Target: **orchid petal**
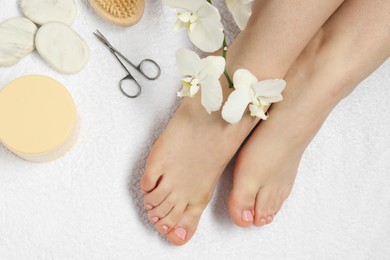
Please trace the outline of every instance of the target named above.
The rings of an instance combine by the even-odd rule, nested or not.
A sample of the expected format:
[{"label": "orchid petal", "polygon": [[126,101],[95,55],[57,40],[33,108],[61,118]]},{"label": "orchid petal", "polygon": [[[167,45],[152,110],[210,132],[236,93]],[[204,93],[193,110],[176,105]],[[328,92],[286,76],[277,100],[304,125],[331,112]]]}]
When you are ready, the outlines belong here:
[{"label": "orchid petal", "polygon": [[174,26],[174,31],[178,31],[180,28],[185,27],[186,27],[185,24],[180,20],[178,18]]},{"label": "orchid petal", "polygon": [[201,86],[202,90],[201,91],[201,102],[204,107],[209,114],[212,112],[217,111],[219,110],[222,104],[223,98],[222,88],[220,82],[217,78],[210,76],[209,76],[204,80],[202,81]]},{"label": "orchid petal", "polygon": [[266,106],[256,106],[251,104],[249,107],[250,113],[251,111],[251,116],[255,116],[261,118],[263,120],[267,120],[268,116],[265,112],[265,110]]},{"label": "orchid petal", "polygon": [[206,0],[163,0],[163,2],[167,5],[172,8],[179,8],[195,12],[201,7],[206,4],[208,4]]},{"label": "orchid petal", "polygon": [[233,81],[235,89],[246,89],[251,88],[251,86],[252,84],[257,82],[257,79],[252,73],[245,69],[240,69],[236,71],[233,76]]},{"label": "orchid petal", "polygon": [[207,19],[209,23],[214,24],[216,24],[221,23],[220,27],[224,28],[223,27],[221,21],[221,17],[219,12],[217,8],[214,6],[208,3],[207,3],[203,5],[197,10],[197,15],[199,18],[200,19]]},{"label": "orchid petal", "polygon": [[219,49],[222,45],[224,37],[223,28],[221,21],[221,17],[218,11],[214,6],[208,4],[201,7],[197,13],[198,19],[195,27],[192,28],[192,31],[189,31],[189,37],[193,44],[203,51],[208,52],[213,52]]},{"label": "orchid petal", "polygon": [[190,23],[190,25],[188,29],[189,33],[192,33],[195,29],[197,25],[197,22],[192,22],[194,23]]},{"label": "orchid petal", "polygon": [[202,60],[202,69],[199,73],[199,77],[201,80],[205,78],[209,75],[218,79],[219,79],[223,72],[224,72],[226,63],[224,58],[220,56],[209,56],[203,59]]},{"label": "orchid petal", "polygon": [[184,84],[183,83],[182,88],[181,90],[177,92],[177,96],[179,97],[183,97],[190,96],[190,85],[188,84]]},{"label": "orchid petal", "polygon": [[192,97],[198,92],[200,88],[199,85],[191,85],[190,90],[189,88],[190,93],[190,97]]},{"label": "orchid petal", "polygon": [[176,52],[177,66],[179,72],[186,76],[192,76],[196,75],[200,72],[202,64],[202,62],[199,56],[194,52],[183,48],[184,49],[180,49]]},{"label": "orchid petal", "polygon": [[222,118],[226,121],[232,124],[239,122],[243,115],[247,107],[250,102],[251,98],[248,94],[248,92],[244,89],[237,89],[231,93],[223,107],[222,112]]},{"label": "orchid petal", "polygon": [[194,79],[191,77],[186,77],[181,80],[183,83],[192,83],[190,82]]},{"label": "orchid petal", "polygon": [[191,17],[191,13],[189,12],[182,12],[184,13],[179,13],[177,14],[178,20],[179,20],[184,23],[188,23],[189,22]]},{"label": "orchid petal", "polygon": [[233,17],[237,25],[241,30],[245,29],[245,28],[250,17],[252,13],[252,8],[253,0],[227,0],[226,2],[228,8],[232,14]]},{"label": "orchid petal", "polygon": [[283,98],[281,94],[281,93],[284,89],[286,86],[286,82],[283,80],[275,79],[277,80],[265,80],[252,84],[252,87],[255,93],[255,96],[260,99],[261,103],[265,105],[269,105],[269,104],[281,101]]}]

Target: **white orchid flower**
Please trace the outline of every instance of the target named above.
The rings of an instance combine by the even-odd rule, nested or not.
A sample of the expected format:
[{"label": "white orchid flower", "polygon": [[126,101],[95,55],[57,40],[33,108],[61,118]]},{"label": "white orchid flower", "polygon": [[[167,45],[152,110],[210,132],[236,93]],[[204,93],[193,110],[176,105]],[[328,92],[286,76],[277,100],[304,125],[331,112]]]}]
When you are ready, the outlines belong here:
[{"label": "white orchid flower", "polygon": [[250,110],[251,116],[255,116],[265,120],[267,119],[266,108],[267,110],[270,104],[281,101],[283,98],[281,94],[286,85],[286,81],[278,79],[258,81],[257,78],[246,69],[239,69],[234,74],[233,79],[235,90],[230,95],[222,110],[222,116],[224,120],[232,124],[239,122],[243,115],[248,105]]},{"label": "white orchid flower", "polygon": [[188,30],[189,37],[193,44],[203,51],[208,52],[213,52],[221,48],[224,39],[223,26],[221,22],[221,17],[217,8],[216,8],[205,0],[163,0],[164,3],[173,8],[178,8],[184,11],[177,13],[178,20],[176,25],[185,26]]},{"label": "white orchid flower", "polygon": [[241,30],[245,29],[245,28],[250,17],[252,13],[252,7],[254,0],[226,0],[227,6],[230,11],[231,12],[236,23]]},{"label": "white orchid flower", "polygon": [[187,96],[192,97],[201,91],[201,102],[208,113],[214,112],[219,110],[222,104],[223,95],[222,92],[222,88],[219,79],[224,71],[225,67],[225,58],[218,56],[209,56],[206,58],[201,59],[195,52],[185,49],[179,49],[176,54],[178,71],[186,76],[182,80],[183,85],[182,89],[178,93],[179,98]]}]

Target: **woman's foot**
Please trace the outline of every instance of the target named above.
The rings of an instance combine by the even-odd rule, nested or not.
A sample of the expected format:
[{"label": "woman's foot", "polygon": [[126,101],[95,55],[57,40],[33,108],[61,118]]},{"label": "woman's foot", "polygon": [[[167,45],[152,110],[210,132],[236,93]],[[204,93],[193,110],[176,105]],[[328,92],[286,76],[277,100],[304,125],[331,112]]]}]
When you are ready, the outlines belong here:
[{"label": "woman's foot", "polygon": [[[240,152],[235,163],[233,188],[229,196],[229,212],[236,224],[243,227],[254,225],[261,226],[271,223],[290,192],[294,183],[301,157],[307,145],[325,118],[328,111],[324,108],[308,107],[303,102],[302,97],[286,91],[284,100],[279,104],[273,105],[269,112],[270,116],[268,120],[260,123]],[[300,81],[294,82],[290,78],[288,82],[292,89]],[[305,107],[312,111],[305,111]],[[305,98],[312,98],[310,95]]]},{"label": "woman's foot", "polygon": [[[160,233],[165,234],[173,244],[181,245],[187,242],[193,235],[196,229],[201,215],[210,200],[216,183],[227,164],[257,122],[248,116],[235,126],[227,126],[219,113],[208,114],[201,105],[199,98],[186,99],[176,112],[165,130],[154,146],[149,156],[145,172],[142,181],[142,190],[146,193],[144,198],[145,206],[148,210],[149,219],[154,223],[156,228]],[[223,88],[227,88],[226,83]]]},{"label": "woman's foot", "polygon": [[[359,1],[346,1],[333,15],[330,19],[312,40],[290,69],[286,78],[288,85],[284,94],[284,100],[271,108],[269,120],[260,123],[240,153],[235,164],[233,188],[229,197],[229,211],[231,216],[236,224],[244,227],[252,225],[261,226],[271,223],[274,217],[291,191],[295,179],[302,154],[328,115],[338,102],[353,90],[355,86],[385,61],[390,54],[390,48],[388,44],[390,37],[388,29],[390,25],[390,5],[383,0],[369,2]],[[379,9],[375,6],[384,7]]]}]

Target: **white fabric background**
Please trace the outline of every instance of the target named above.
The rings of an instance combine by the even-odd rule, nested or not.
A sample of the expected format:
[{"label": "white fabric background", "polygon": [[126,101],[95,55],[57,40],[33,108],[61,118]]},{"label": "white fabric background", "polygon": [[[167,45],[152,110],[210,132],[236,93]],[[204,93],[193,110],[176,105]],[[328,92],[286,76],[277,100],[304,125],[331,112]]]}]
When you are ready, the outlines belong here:
[{"label": "white fabric background", "polygon": [[[21,160],[0,145],[0,259],[254,259],[390,259],[390,120],[389,113],[390,85],[390,60],[386,63],[356,89],[354,93],[338,105],[304,155],[294,189],[273,224],[267,227],[242,229],[234,226],[227,213],[227,195],[231,187],[231,170],[227,170],[221,179],[212,201],[204,213],[198,231],[190,243],[180,248],[172,246],[156,233],[146,219],[139,190],[139,181],[148,151],[169,118],[175,104],[179,76],[176,70],[174,54],[179,47],[189,46],[185,33],[174,33],[172,27],[175,21],[174,11],[162,5],[160,1],[146,0],[146,14],[137,26],[125,29],[108,24],[96,16],[85,0],[78,0],[78,18],[72,26],[87,42],[91,50],[90,63],[81,73],[69,76],[56,73],[35,52],[11,68],[0,68],[0,88],[15,78],[28,74],[44,74],[55,78],[65,84],[74,97],[81,119],[81,131],[78,143],[65,157],[47,164],[34,164]],[[118,89],[118,82],[125,74],[114,58],[92,34],[96,28],[100,29],[119,50],[136,62],[147,57],[157,60],[164,69],[161,78],[153,83],[138,77],[144,88],[141,96],[134,100],[126,99]],[[2,1],[0,20],[22,14],[15,1]]]}]

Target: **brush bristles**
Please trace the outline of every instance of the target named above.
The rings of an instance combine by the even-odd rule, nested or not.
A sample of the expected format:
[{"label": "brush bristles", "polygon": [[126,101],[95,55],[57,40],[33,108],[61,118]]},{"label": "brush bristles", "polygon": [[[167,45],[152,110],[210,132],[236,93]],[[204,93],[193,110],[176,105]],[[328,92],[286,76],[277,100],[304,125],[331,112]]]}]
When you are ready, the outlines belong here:
[{"label": "brush bristles", "polygon": [[93,0],[97,3],[107,12],[116,17],[120,18],[124,18],[131,17],[137,14],[137,10],[139,6],[139,0]]},{"label": "brush bristles", "polygon": [[144,0],[89,0],[92,7],[96,12],[100,16],[108,21],[121,26],[131,26],[137,23],[141,18],[143,14],[145,6]]}]

